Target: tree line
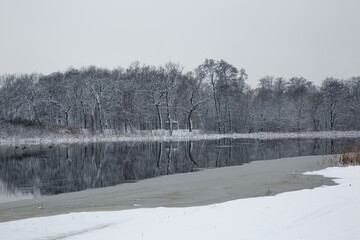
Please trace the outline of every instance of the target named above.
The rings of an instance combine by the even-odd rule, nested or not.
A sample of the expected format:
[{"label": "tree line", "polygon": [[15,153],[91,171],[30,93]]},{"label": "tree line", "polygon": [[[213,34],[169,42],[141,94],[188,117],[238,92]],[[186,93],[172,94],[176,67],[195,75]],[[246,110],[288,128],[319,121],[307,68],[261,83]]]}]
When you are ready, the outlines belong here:
[{"label": "tree line", "polygon": [[55,72],[47,75],[37,74],[5,74],[0,76],[0,117],[2,122],[26,122],[45,127],[66,126],[100,133],[108,131],[129,132],[140,130],[168,129],[171,131],[177,127],[190,130],[199,129],[209,132],[227,133],[238,132],[283,131],[355,130],[360,130],[360,77],[343,80],[329,77],[323,80],[321,86],[316,86],[305,78],[295,77],[288,79],[267,76],[259,80],[258,87],[252,90],[246,83],[247,75],[244,69],[238,68],[223,60],[207,59],[193,71],[185,72],[180,65],[171,62],[159,67],[143,65],[136,61],[126,68],[119,67],[112,70],[92,66],[79,69],[71,68],[63,72]]}]

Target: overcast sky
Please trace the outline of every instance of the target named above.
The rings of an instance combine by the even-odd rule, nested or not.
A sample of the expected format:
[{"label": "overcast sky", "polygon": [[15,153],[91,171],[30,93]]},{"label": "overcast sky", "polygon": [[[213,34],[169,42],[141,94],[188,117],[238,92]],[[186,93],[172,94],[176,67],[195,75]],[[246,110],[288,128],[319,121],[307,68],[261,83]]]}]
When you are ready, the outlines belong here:
[{"label": "overcast sky", "polygon": [[239,68],[244,68],[250,77],[246,82],[255,88],[259,78],[267,75],[288,78],[295,76],[304,77],[318,85],[327,75],[345,79],[354,76],[360,76],[360,0],[354,0],[176,0],[16,0],[0,0],[0,73],[50,73],[56,71],[63,71],[70,67],[79,67],[93,65],[112,69],[118,66],[126,67],[135,60],[152,65],[161,65],[169,61],[180,63],[187,70],[192,70],[207,58],[223,59]]}]

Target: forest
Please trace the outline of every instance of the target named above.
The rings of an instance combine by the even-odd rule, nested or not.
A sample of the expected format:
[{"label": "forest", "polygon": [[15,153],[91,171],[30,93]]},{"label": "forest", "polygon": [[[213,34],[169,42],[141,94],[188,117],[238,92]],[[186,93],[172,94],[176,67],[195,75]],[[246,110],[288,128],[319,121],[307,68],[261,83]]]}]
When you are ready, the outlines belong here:
[{"label": "forest", "polygon": [[258,86],[254,89],[246,84],[247,74],[244,69],[238,68],[223,60],[207,59],[193,71],[185,72],[182,66],[171,62],[159,67],[145,65],[135,62],[126,68],[119,67],[112,70],[91,66],[78,69],[70,68],[63,72],[56,72],[49,74],[5,74],[0,76],[0,126],[2,135],[18,135],[25,134],[29,128],[49,130],[54,129],[64,129],[69,132],[108,133],[106,132],[124,133],[135,132],[141,130],[172,129],[199,129],[206,132],[231,133],[312,131],[329,130],[360,130],[360,77],[354,77],[345,80],[329,77],[323,80],[321,86],[317,86],[303,77],[295,77],[288,79],[269,76],[259,79]]}]

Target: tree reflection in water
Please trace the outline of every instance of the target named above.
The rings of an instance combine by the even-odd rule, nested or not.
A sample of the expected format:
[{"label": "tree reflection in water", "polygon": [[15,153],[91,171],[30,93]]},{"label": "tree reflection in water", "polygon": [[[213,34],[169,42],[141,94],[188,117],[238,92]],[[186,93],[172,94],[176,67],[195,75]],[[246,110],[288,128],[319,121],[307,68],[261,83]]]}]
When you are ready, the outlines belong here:
[{"label": "tree reflection in water", "polygon": [[196,171],[200,169],[239,165],[255,160],[263,160],[294,156],[330,154],[339,150],[344,145],[353,145],[357,139],[338,139],[332,140],[304,139],[263,140],[223,139],[211,141],[195,141],[177,142],[103,143],[44,146],[8,147],[0,146],[0,179],[3,183],[8,194],[18,192],[39,195],[52,195],[61,193],[78,191],[90,188],[99,188],[163,175]]}]

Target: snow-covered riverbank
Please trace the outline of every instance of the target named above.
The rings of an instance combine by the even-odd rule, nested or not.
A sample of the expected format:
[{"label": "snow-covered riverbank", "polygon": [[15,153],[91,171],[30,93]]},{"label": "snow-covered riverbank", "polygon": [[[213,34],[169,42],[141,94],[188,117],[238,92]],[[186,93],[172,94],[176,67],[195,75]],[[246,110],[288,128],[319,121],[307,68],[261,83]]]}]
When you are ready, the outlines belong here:
[{"label": "snow-covered riverbank", "polygon": [[0,139],[0,145],[41,144],[50,144],[73,143],[113,142],[156,141],[175,141],[198,140],[214,140],[227,138],[238,139],[282,139],[297,138],[301,139],[308,138],[321,138],[325,139],[346,138],[360,138],[360,131],[332,131],[310,132],[299,132],[281,133],[265,132],[242,134],[244,133],[224,134],[218,134],[200,133],[199,131],[189,132],[186,130],[175,130],[171,137],[166,130],[161,131],[146,131],[133,134],[97,134],[93,135],[89,134],[73,135],[60,134],[47,137],[38,137],[28,138],[12,137]]},{"label": "snow-covered riverbank", "polygon": [[175,208],[160,208],[131,210],[107,212],[90,212],[76,213],[6,222],[0,224],[0,239],[88,239],[218,239],[336,239],[357,239],[360,235],[360,176],[360,165],[350,167],[335,167],[311,173],[337,178],[335,181],[340,185],[321,187],[311,190],[304,190],[280,194],[275,196],[243,199],[201,207]]}]

